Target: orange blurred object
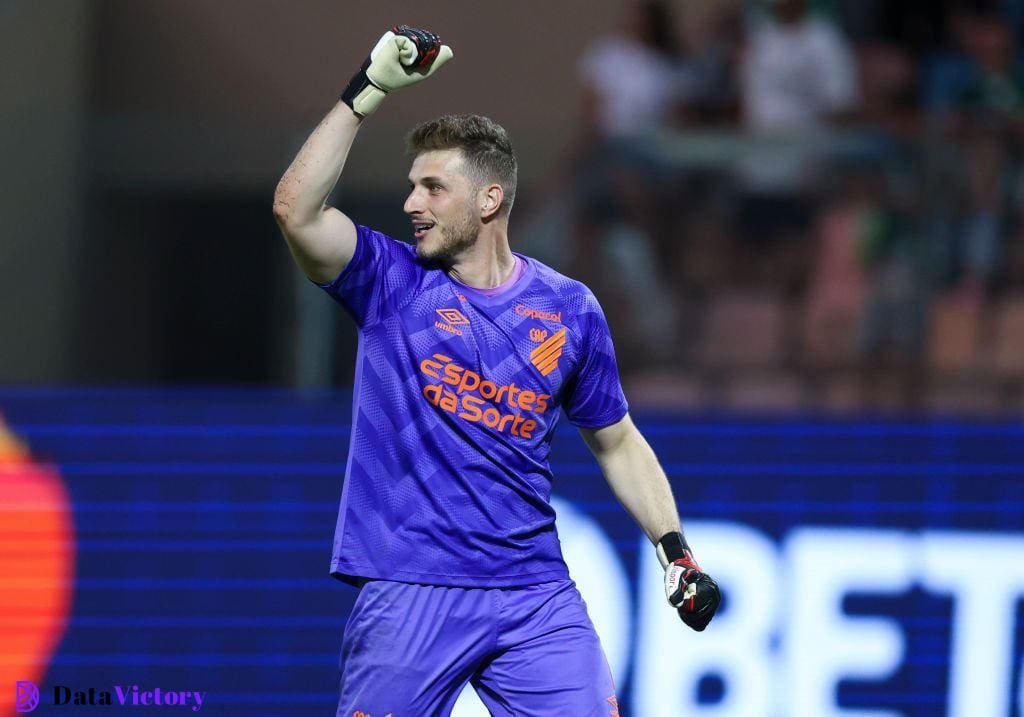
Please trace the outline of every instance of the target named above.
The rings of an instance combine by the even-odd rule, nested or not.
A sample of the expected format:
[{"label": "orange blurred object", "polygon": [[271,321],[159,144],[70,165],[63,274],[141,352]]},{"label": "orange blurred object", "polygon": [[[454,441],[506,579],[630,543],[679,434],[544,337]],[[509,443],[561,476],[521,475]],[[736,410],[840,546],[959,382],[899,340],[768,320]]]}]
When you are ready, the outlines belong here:
[{"label": "orange blurred object", "polygon": [[64,633],[70,614],[75,564],[74,533],[68,494],[56,467],[34,463],[28,450],[9,430],[0,415],[0,715],[14,714],[15,681],[31,680],[41,688],[50,660]]}]

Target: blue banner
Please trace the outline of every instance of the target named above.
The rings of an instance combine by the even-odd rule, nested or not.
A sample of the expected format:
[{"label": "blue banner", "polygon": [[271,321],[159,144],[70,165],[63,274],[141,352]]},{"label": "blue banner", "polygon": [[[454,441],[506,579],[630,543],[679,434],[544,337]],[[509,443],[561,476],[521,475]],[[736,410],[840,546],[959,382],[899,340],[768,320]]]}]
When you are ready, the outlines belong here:
[{"label": "blue banner", "polygon": [[[613,497],[588,449],[566,422],[560,427],[552,452],[560,533],[567,561],[591,611],[615,674],[622,716],[877,717],[1024,717],[1024,424],[912,419],[746,418],[635,413],[634,417],[669,474],[689,538],[703,567],[720,581],[725,598],[722,611],[705,633],[691,633],[666,605],[654,551]],[[35,700],[41,715],[101,703],[213,714],[332,715],[336,699],[338,648],[355,591],[327,574],[348,441],[351,394],[255,390],[7,389],[0,391],[0,411],[29,454],[0,439],[3,592],[0,626],[6,648],[2,706]],[[487,714],[468,692],[454,713],[461,717]]]}]

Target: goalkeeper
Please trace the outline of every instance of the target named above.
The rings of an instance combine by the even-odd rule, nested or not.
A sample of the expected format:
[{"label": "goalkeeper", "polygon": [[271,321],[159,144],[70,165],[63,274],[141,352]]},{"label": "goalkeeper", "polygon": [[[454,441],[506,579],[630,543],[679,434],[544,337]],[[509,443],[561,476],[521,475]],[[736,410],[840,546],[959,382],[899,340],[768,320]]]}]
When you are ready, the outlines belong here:
[{"label": "goalkeeper", "polygon": [[618,499],[650,538],[664,567],[666,596],[687,626],[703,631],[721,599],[715,582],[699,568],[682,534],[670,486],[652,450],[632,422],[620,383],[611,337],[600,305],[586,286],[510,249],[507,222],[516,195],[516,159],[505,129],[483,116],[445,116],[419,125],[407,138],[412,160],[405,210],[411,221],[411,245],[358,224],[325,202],[339,177],[360,124],[380,107],[387,94],[432,76],[453,56],[431,32],[402,26],[384,34],[331,111],[311,135],[278,184],[273,209],[297,266],[355,318],[359,332],[351,438],[331,565],[332,575],[361,588],[342,640],[339,716],[412,717],[447,715],[468,681],[494,715],[569,715],[579,717],[618,714],[610,670],[584,604],[566,569],[555,529],[548,450],[561,410],[581,432]]}]

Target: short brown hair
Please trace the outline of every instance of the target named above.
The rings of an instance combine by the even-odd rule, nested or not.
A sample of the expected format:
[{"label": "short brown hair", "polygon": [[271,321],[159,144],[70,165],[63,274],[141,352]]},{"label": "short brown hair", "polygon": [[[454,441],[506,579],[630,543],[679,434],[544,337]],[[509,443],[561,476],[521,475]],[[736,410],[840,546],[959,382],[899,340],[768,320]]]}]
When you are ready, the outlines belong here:
[{"label": "short brown hair", "polygon": [[457,149],[462,151],[470,177],[478,188],[492,182],[501,185],[504,191],[504,198],[498,214],[507,215],[514,203],[517,184],[517,162],[509,135],[501,125],[486,117],[478,115],[446,115],[423,123],[414,128],[406,138],[407,151],[414,156],[426,151]]}]

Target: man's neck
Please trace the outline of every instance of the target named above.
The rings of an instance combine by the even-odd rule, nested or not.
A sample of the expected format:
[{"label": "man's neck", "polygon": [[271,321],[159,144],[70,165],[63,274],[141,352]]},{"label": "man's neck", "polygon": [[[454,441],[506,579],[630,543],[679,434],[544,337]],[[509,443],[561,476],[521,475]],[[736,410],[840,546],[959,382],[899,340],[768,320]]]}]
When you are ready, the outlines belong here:
[{"label": "man's neck", "polygon": [[502,228],[484,227],[476,243],[469,249],[461,253],[447,269],[450,276],[461,283],[473,288],[486,289],[497,287],[510,278],[515,266],[515,258],[510,249],[506,231]]}]

